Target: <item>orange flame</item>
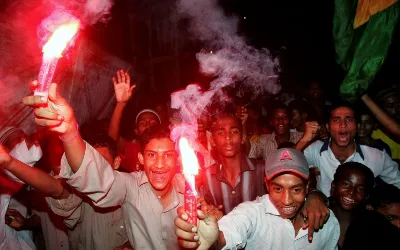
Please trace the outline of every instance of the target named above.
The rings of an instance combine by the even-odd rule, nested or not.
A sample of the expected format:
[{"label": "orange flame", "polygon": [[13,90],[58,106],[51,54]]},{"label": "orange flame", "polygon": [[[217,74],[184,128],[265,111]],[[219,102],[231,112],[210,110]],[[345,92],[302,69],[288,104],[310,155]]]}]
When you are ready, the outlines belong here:
[{"label": "orange flame", "polygon": [[79,21],[75,20],[74,20],[70,22],[62,25],[57,28],[53,33],[50,38],[47,42],[43,47],[42,51],[43,51],[45,56],[50,58],[53,57],[61,57],[61,55],[63,51],[67,46],[68,42],[73,38],[79,29]]},{"label": "orange flame", "polygon": [[190,146],[188,141],[185,137],[181,137],[179,141],[179,149],[181,154],[183,169],[183,174],[193,175],[197,175],[198,174],[199,166],[197,158],[194,151],[191,146]]}]

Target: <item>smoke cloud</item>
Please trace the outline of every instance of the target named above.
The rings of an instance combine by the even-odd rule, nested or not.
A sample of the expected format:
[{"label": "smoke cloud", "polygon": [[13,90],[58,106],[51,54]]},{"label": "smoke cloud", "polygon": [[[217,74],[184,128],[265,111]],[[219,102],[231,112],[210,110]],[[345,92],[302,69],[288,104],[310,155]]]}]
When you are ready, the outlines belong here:
[{"label": "smoke cloud", "polygon": [[[217,3],[217,0],[179,0],[177,6],[177,12],[180,17],[189,19],[189,30],[195,39],[200,40],[213,51],[210,52],[203,50],[196,55],[202,73],[216,78],[210,83],[210,88],[203,93],[197,85],[190,85],[184,90],[171,94],[171,107],[180,110],[180,114],[183,122],[187,124],[189,129],[197,129],[197,119],[212,99],[216,96],[220,99],[224,97],[223,89],[236,83],[240,83],[244,87],[251,89],[254,98],[264,93],[276,94],[280,91],[280,87],[277,83],[278,78],[277,73],[279,66],[278,59],[273,57],[267,49],[258,50],[246,44],[245,38],[238,35],[238,18],[234,16],[227,16],[222,9]],[[187,134],[183,128],[179,127],[174,129],[171,135],[173,139],[178,138],[180,133],[183,135]]]}]

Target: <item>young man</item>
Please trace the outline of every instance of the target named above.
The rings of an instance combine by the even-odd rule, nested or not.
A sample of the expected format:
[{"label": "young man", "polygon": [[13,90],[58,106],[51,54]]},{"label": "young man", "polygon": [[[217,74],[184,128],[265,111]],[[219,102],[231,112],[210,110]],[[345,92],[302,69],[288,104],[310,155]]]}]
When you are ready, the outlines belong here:
[{"label": "young man", "polygon": [[371,147],[376,148],[382,151],[385,151],[390,157],[391,155],[391,151],[388,145],[385,143],[380,139],[375,139],[371,136],[373,132],[377,127],[377,124],[374,117],[368,111],[364,110],[360,111],[359,115],[358,124],[357,137],[358,142],[362,145],[367,145]]},{"label": "young man", "polygon": [[[134,249],[178,249],[178,242],[174,230],[173,221],[177,214],[176,208],[184,202],[184,180],[181,174],[175,174],[178,162],[178,155],[175,149],[175,144],[170,138],[169,128],[163,127],[154,127],[142,135],[141,142],[141,151],[138,155],[139,161],[144,165],[144,171],[132,173],[123,173],[113,170],[97,151],[83,141],[77,129],[77,125],[72,108],[65,99],[58,95],[56,90],[57,84],[50,84],[48,99],[37,96],[28,96],[23,99],[23,104],[35,107],[36,123],[59,133],[62,140],[65,152],[62,162],[60,176],[65,179],[68,184],[88,197],[99,207],[111,207],[121,205],[130,243]],[[31,83],[31,87],[37,86],[37,81]]]},{"label": "young man", "polygon": [[265,168],[265,182],[269,193],[254,201],[242,203],[231,212],[217,222],[215,217],[209,215],[205,212],[199,213],[200,222],[198,228],[186,222],[187,216],[184,212],[180,211],[180,215],[175,221],[177,228],[176,232],[182,247],[204,249],[208,249],[216,240],[225,249],[310,249],[337,249],[337,244],[340,228],[337,220],[332,213],[324,227],[315,233],[311,244],[307,236],[307,231],[302,228],[307,219],[302,212],[307,190],[309,171],[308,164],[302,152],[292,149],[279,149],[268,158]]},{"label": "young man", "polygon": [[307,147],[308,144],[312,141],[316,134],[316,128],[311,127],[307,130],[302,138],[296,145],[296,149],[302,150],[305,148],[304,153],[310,166],[318,169],[319,174],[317,188],[323,192],[327,196],[329,196],[334,174],[338,166],[346,162],[352,161],[361,163],[370,168],[376,177],[380,176],[382,180],[387,183],[392,184],[400,188],[400,172],[397,163],[392,160],[386,153],[374,148],[356,143],[354,139],[357,132],[357,125],[354,110],[351,105],[345,102],[339,102],[334,105],[330,113],[330,118],[327,127],[329,131],[331,139],[324,142],[320,141],[316,141]]},{"label": "young man", "polygon": [[251,146],[249,155],[249,158],[258,159],[267,159],[269,155],[277,149],[278,145],[284,142],[288,142],[297,143],[304,134],[300,132],[290,132],[290,122],[291,116],[289,110],[287,106],[281,103],[275,103],[272,108],[270,118],[271,124],[273,128],[273,133],[271,134],[262,135],[257,141],[251,141]]},{"label": "young man", "polygon": [[375,187],[372,192],[368,201],[367,209],[357,214],[352,222],[348,227],[342,250],[359,250],[392,249],[400,245],[400,190],[393,185],[383,184]]},{"label": "young man", "polygon": [[[0,159],[5,160],[2,165],[2,168],[6,169],[37,190],[44,192],[50,196],[47,200],[48,204],[55,214],[64,217],[64,222],[70,229],[68,236],[71,249],[95,249],[112,250],[117,247],[121,246],[128,241],[126,230],[120,207],[114,207],[108,210],[95,208],[91,201],[88,201],[79,194],[75,193],[64,187],[61,181],[50,176],[46,173],[36,168],[30,168],[26,165],[11,158],[2,152]],[[113,165],[117,168],[119,163],[117,158],[114,165],[114,160],[116,153],[116,147],[113,143],[112,139],[101,135],[96,135],[88,140],[101,156],[103,160]]]},{"label": "young man", "polygon": [[365,209],[366,201],[374,186],[374,176],[371,170],[363,164],[355,162],[348,162],[339,166],[334,175],[334,179],[331,186],[331,195],[329,205],[339,222],[340,226],[340,236],[338,244],[342,248],[347,229],[358,212]]},{"label": "young man", "polygon": [[205,179],[202,192],[207,203],[218,205],[223,205],[224,214],[228,213],[236,206],[245,201],[249,201],[253,200],[258,196],[263,196],[266,192],[264,184],[264,161],[251,160],[244,155],[242,148],[244,141],[242,134],[242,122],[232,115],[227,113],[219,115],[213,119],[211,127],[212,136],[211,137],[211,143],[217,155],[217,162],[205,170]]},{"label": "young man", "polygon": [[306,101],[302,100],[294,100],[290,102],[288,106],[291,112],[291,125],[293,129],[291,129],[291,132],[305,132],[306,124],[306,122],[309,116],[310,111],[309,110],[308,104]]}]

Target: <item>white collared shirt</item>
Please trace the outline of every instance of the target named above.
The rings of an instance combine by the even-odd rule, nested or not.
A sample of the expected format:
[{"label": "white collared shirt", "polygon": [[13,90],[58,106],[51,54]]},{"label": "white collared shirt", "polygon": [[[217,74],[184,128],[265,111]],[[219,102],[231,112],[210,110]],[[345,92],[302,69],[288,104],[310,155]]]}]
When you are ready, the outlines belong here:
[{"label": "white collared shirt", "polygon": [[[398,168],[398,164],[394,161],[391,158],[386,152],[364,145],[356,144],[356,151],[344,161],[347,162],[355,162],[362,163],[372,170],[375,177],[380,176],[382,180],[389,184],[393,184],[400,189],[400,172]],[[334,174],[341,163],[337,159],[333,153],[329,145],[328,139],[326,142],[318,141],[314,142],[304,150],[304,154],[311,168],[312,167],[316,167],[320,170],[320,175],[318,178],[317,188],[321,191],[328,197],[330,196],[331,183],[333,180]]]},{"label": "white collared shirt", "polygon": [[160,201],[153,191],[145,172],[124,173],[113,170],[112,168],[95,149],[86,143],[86,151],[81,165],[78,171],[74,174],[69,166],[64,154],[61,163],[60,177],[66,179],[68,184],[77,190],[88,196],[92,200],[94,205],[100,207],[112,207],[121,205],[122,213],[124,219],[129,240],[134,249],[155,249],[160,250],[179,249],[179,245],[175,232],[174,220],[177,216],[177,207],[184,205],[184,179],[178,179],[182,175],[175,174],[174,185],[171,196],[171,202],[169,206],[164,208]]},{"label": "white collared shirt", "polygon": [[337,249],[337,244],[340,233],[340,227],[338,222],[332,211],[328,220],[322,229],[314,233],[312,244],[308,240],[308,230],[300,229],[296,236],[293,224],[289,219],[283,219],[275,207],[271,202],[268,194],[258,198],[254,201],[242,203],[231,212],[218,221],[220,231],[224,232],[224,237],[226,241],[226,246],[222,249],[239,249],[274,250],[278,249],[291,250],[301,249],[308,250],[314,249],[327,250]]}]

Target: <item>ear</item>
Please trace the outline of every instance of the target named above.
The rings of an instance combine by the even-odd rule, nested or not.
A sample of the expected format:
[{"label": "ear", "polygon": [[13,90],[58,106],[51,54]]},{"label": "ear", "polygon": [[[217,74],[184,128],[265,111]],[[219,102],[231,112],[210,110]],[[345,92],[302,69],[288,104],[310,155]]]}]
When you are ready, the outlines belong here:
[{"label": "ear", "polygon": [[361,129],[360,128],[361,124],[359,123],[357,123],[357,131]]},{"label": "ear", "polygon": [[327,131],[330,132],[329,122],[325,124]]},{"label": "ear", "polygon": [[114,159],[113,169],[116,170],[118,170],[121,164],[121,158],[122,157],[118,156]]},{"label": "ear", "polygon": [[136,128],[134,130],[135,135],[138,136],[138,132]]},{"label": "ear", "polygon": [[210,138],[210,142],[212,147],[216,147],[215,138],[214,140],[214,136],[213,134]]},{"label": "ear", "polygon": [[242,135],[241,144],[245,144],[246,141],[247,135],[243,134]]},{"label": "ear", "polygon": [[334,193],[336,188],[334,181],[333,182],[332,180],[331,185],[330,195],[333,196]]},{"label": "ear", "polygon": [[267,177],[265,177],[264,180],[266,187],[267,193],[269,193],[269,190]]},{"label": "ear", "polygon": [[143,165],[144,165],[144,157],[142,153],[140,151],[138,154],[138,159],[140,164]]}]

